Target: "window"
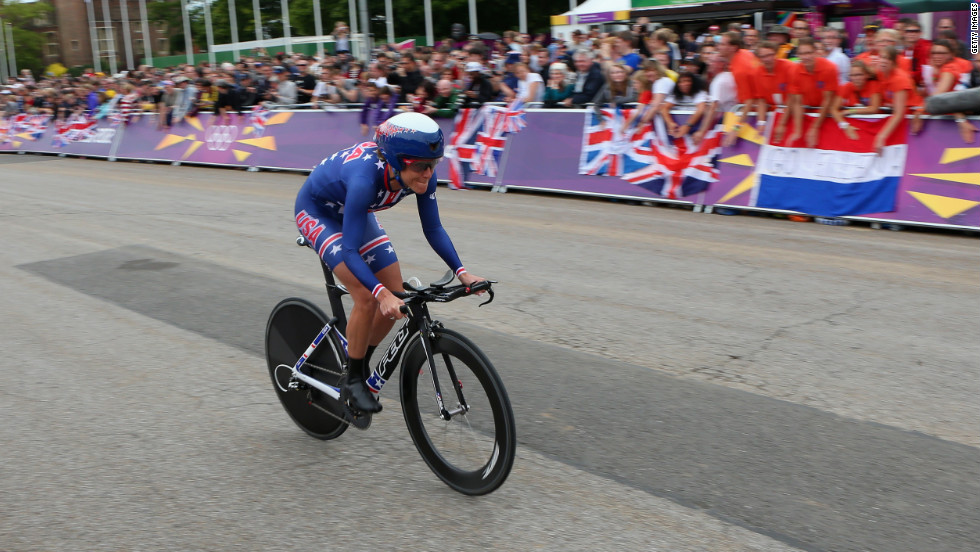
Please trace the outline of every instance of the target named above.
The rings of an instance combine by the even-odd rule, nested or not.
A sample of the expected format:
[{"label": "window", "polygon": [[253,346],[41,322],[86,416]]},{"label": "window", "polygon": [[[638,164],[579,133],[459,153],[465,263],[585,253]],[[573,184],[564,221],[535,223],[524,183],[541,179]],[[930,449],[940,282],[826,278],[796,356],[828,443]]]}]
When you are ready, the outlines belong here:
[{"label": "window", "polygon": [[168,38],[158,38],[158,44],[157,49],[159,55],[168,55]]},{"label": "window", "polygon": [[72,51],[78,51],[80,47],[79,41],[73,39],[70,43]]},{"label": "window", "polygon": [[46,55],[49,57],[57,57],[60,52],[60,45],[58,41],[57,34],[56,32],[47,32],[45,33],[47,41],[46,50]]}]

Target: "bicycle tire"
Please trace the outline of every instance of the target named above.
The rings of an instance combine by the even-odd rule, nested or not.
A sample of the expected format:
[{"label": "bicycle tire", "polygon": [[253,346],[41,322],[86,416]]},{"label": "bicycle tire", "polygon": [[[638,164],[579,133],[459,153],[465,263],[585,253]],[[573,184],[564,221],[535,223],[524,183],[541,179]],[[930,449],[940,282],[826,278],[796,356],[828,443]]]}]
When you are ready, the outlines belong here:
[{"label": "bicycle tire", "polygon": [[504,483],[512,468],[516,452],[516,424],[509,399],[500,377],[486,356],[469,340],[460,334],[443,328],[434,328],[432,342],[437,374],[446,408],[451,411],[459,402],[448,373],[446,358],[450,359],[470,410],[447,421],[440,417],[432,386],[429,366],[421,343],[417,339],[403,361],[400,385],[403,412],[409,432],[418,451],[433,472],[454,490],[469,495],[482,495],[494,491]]},{"label": "bicycle tire", "polygon": [[[335,439],[345,432],[349,425],[342,421],[344,414],[343,405],[313,388],[285,391],[291,372],[284,368],[276,369],[281,365],[293,366],[328,321],[323,311],[313,303],[301,298],[290,298],[282,301],[272,310],[266,329],[266,353],[268,366],[274,387],[284,408],[294,422],[310,436],[323,440]],[[345,352],[332,332],[324,338],[308,360],[306,366],[319,366],[330,369],[334,374],[316,368],[305,372],[321,381],[336,387],[342,370]],[[340,418],[332,416],[320,409],[328,410]]]}]

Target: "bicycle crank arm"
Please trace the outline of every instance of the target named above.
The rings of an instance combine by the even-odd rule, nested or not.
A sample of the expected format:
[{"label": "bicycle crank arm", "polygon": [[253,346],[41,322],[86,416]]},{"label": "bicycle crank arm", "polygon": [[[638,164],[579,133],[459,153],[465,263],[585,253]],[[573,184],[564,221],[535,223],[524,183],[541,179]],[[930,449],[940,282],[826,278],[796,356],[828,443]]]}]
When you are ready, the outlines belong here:
[{"label": "bicycle crank arm", "polygon": [[292,372],[292,377],[299,380],[308,385],[315,388],[336,400],[340,400],[340,393],[339,389],[324,383],[303,373],[291,368]]}]

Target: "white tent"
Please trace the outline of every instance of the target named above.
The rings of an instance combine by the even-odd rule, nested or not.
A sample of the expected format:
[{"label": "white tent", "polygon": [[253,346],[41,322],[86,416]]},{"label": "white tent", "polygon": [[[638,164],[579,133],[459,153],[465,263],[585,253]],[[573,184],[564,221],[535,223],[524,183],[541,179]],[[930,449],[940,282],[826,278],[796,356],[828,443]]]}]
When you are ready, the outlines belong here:
[{"label": "white tent", "polygon": [[590,25],[594,24],[628,20],[630,18],[631,0],[586,0],[586,1],[561,15],[551,16],[551,28],[553,37],[569,40],[573,31],[577,29],[587,31]]}]

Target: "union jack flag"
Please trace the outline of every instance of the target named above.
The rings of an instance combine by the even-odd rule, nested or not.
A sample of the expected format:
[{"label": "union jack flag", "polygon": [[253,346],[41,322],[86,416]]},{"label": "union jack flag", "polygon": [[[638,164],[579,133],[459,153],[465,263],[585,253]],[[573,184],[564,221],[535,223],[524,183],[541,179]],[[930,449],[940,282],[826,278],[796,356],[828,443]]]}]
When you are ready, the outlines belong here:
[{"label": "union jack flag", "polygon": [[518,132],[527,126],[526,115],[524,108],[525,101],[519,98],[515,100],[507,107],[506,114],[506,120],[504,128],[504,132],[514,133]]},{"label": "union jack flag", "polygon": [[6,144],[12,142],[12,134],[11,130],[12,126],[12,121],[5,117],[0,117],[0,144]]},{"label": "union jack flag", "polygon": [[476,136],[482,127],[485,113],[482,109],[461,109],[457,115],[453,131],[443,157],[449,162],[450,181],[448,186],[452,189],[464,189],[464,182],[469,169],[474,160],[476,152]]},{"label": "union jack flag", "polygon": [[600,114],[596,114],[594,110],[587,110],[582,152],[580,157],[579,174],[603,176],[624,176],[626,159],[635,155],[634,143],[641,139],[649,125],[644,128],[637,128],[633,125],[624,130],[624,126],[632,110],[617,107],[613,109],[602,109]]},{"label": "union jack flag", "polygon": [[720,179],[716,161],[721,152],[722,126],[718,125],[708,131],[700,142],[696,143],[690,135],[674,138],[669,136],[663,118],[657,117],[653,125],[644,136],[642,141],[626,159],[623,179],[666,198],[677,199],[705,191],[711,183]]},{"label": "union jack flag", "polygon": [[262,137],[266,126],[266,121],[271,115],[270,110],[263,105],[254,107],[250,115],[251,123],[255,137]]},{"label": "union jack flag", "polygon": [[27,117],[24,130],[29,134],[29,139],[33,141],[39,141],[42,137],[48,126],[48,123],[51,117],[50,115],[31,115]]},{"label": "union jack flag", "polygon": [[57,129],[52,141],[52,146],[59,148],[64,147],[71,143],[80,142],[94,136],[97,122],[94,118],[89,118],[85,116],[73,116]]},{"label": "union jack flag", "polygon": [[472,162],[472,169],[479,174],[493,177],[497,175],[498,162],[506,144],[505,128],[508,118],[508,113],[500,107],[490,106],[484,114],[483,129],[476,135],[476,150]]},{"label": "union jack flag", "polygon": [[478,109],[463,109],[458,113],[445,155],[450,167],[450,189],[462,189],[467,175],[471,170],[479,174],[493,177],[498,173],[500,159],[507,143],[508,134],[515,133],[527,126],[523,101],[517,100],[506,107],[496,106],[484,106]]}]

